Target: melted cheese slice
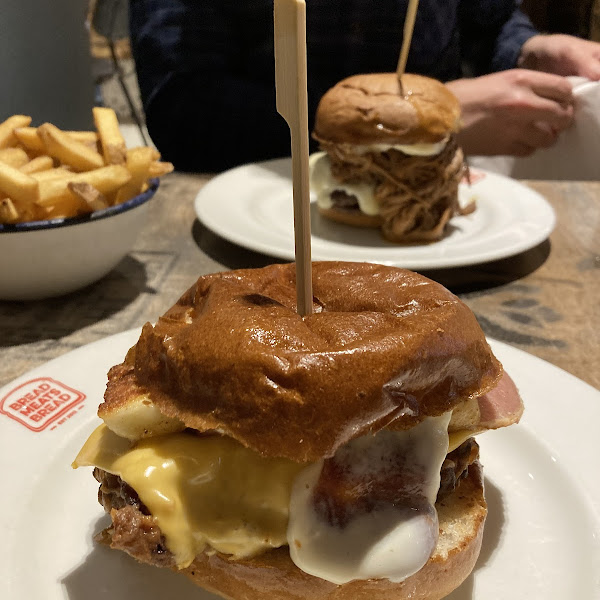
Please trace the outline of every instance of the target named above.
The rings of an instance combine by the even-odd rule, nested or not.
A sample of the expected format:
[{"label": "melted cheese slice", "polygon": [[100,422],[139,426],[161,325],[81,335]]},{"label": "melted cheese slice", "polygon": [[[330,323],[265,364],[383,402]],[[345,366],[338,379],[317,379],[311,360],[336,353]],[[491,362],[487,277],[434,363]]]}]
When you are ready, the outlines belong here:
[{"label": "melted cheese slice", "polygon": [[156,520],[165,537],[167,547],[174,555],[179,569],[188,566],[196,556],[208,547],[236,558],[253,556],[265,550],[287,544],[286,531],[290,493],[294,478],[304,466],[285,459],[264,458],[231,439],[223,436],[198,436],[187,433],[177,433],[141,440],[134,445],[110,431],[105,425],[101,425],[92,434],[74,461],[73,467],[94,466],[119,476],[134,489]]},{"label": "melted cheese slice", "polygon": [[465,429],[463,430],[456,431],[448,434],[449,440],[448,453],[452,452],[468,439],[486,431],[486,429],[482,429],[470,430]]},{"label": "melted cheese slice", "polygon": [[288,541],[292,560],[302,571],[337,584],[344,584],[356,579],[386,578],[394,582],[400,582],[421,569],[430,557],[437,544],[439,529],[435,502],[440,483],[440,470],[448,450],[447,430],[451,412],[437,417],[429,417],[416,426],[406,431],[383,431],[351,440],[337,451],[333,460],[337,462],[336,468],[350,484],[349,490],[360,490],[369,481],[369,494],[376,493],[377,481],[398,481],[399,485],[393,501],[376,502],[367,509],[354,509],[350,500],[350,514],[342,524],[324,516],[339,514],[330,507],[332,500],[318,501],[316,492],[323,467],[323,460],[303,470],[296,479],[291,497]]},{"label": "melted cheese slice", "polygon": [[357,198],[360,211],[368,215],[374,216],[379,214],[379,206],[374,196],[375,185],[367,183],[353,184],[339,182],[332,177],[329,157],[324,151],[310,155],[309,160],[309,171],[310,185],[312,192],[316,194],[317,205],[324,209],[332,208],[334,204],[331,198],[331,192],[338,190],[342,191],[349,195]]},{"label": "melted cheese slice", "polygon": [[436,156],[444,149],[448,142],[449,138],[436,143],[399,144],[385,144],[355,145],[353,150],[360,154],[365,154],[369,152],[385,152],[393,149],[410,156],[418,156],[423,157]]}]

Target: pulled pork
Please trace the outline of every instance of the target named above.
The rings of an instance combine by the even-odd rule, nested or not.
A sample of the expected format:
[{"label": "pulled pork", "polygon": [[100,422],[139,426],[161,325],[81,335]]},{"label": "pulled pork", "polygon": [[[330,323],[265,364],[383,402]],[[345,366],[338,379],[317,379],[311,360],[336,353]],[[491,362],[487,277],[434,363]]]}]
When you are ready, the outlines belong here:
[{"label": "pulled pork", "polygon": [[336,144],[319,139],[321,147],[330,157],[333,177],[343,183],[372,183],[375,187],[375,196],[380,208],[383,235],[390,241],[407,243],[436,241],[442,237],[446,224],[454,214],[462,214],[458,201],[458,187],[465,170],[463,153],[452,135],[443,150],[436,156],[411,156],[394,149],[382,152],[357,153],[351,144]]}]

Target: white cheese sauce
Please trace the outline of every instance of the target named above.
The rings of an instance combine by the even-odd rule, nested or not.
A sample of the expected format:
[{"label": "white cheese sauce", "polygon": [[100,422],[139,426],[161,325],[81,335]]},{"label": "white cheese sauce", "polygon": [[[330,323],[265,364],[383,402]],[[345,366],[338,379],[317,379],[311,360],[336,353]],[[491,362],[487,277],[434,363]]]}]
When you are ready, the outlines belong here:
[{"label": "white cheese sauce", "polygon": [[401,152],[410,156],[418,156],[425,157],[438,155],[444,148],[448,142],[448,138],[436,143],[400,144],[382,144],[358,145],[353,148],[358,154],[364,154],[370,152],[384,152],[393,149]]},{"label": "white cheese sauce", "polygon": [[334,204],[331,198],[332,191],[340,190],[351,196],[356,197],[359,205],[359,209],[365,214],[374,216],[379,214],[379,206],[374,196],[374,185],[367,183],[355,184],[341,183],[334,179],[331,173],[330,160],[327,154],[321,152],[313,154],[309,157],[309,171],[311,191],[316,195],[317,205],[324,209],[332,208]]},{"label": "white cheese sauce", "polygon": [[451,412],[437,417],[430,417],[407,431],[382,431],[355,439],[339,449],[333,458],[306,467],[296,477],[291,495],[287,538],[292,560],[302,571],[337,584],[343,584],[355,579],[386,578],[394,582],[400,582],[421,569],[432,554],[438,539],[437,513],[434,506],[440,483],[440,469],[448,450],[448,428]]}]

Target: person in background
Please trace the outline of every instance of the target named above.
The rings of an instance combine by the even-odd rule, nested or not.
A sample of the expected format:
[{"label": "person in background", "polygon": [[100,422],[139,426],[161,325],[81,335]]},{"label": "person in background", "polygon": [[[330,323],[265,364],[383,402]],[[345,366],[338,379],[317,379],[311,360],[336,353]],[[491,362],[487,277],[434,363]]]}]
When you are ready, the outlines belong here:
[{"label": "person in background", "polygon": [[[273,40],[273,0],[130,0],[131,41],[149,132],[165,160],[172,161],[179,170],[218,171],[243,163],[290,155],[289,129],[275,107]],[[600,80],[600,44],[566,35],[540,35],[513,0],[420,0],[407,70],[446,81],[461,103],[465,128],[459,137],[466,154],[495,154],[528,155],[538,148],[551,146],[573,119],[573,96],[565,75],[578,75]],[[309,128],[320,97],[339,80],[356,73],[395,71],[397,63],[408,0],[310,0],[306,1]]]}]

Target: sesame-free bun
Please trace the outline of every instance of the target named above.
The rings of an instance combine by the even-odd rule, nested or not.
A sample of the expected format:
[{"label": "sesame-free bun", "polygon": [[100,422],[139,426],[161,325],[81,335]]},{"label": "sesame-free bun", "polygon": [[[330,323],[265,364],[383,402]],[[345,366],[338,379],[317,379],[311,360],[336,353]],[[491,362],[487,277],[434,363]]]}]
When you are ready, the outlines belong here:
[{"label": "sesame-free bun", "polygon": [[375,73],[351,76],[338,83],[324,94],[318,106],[315,119],[314,136],[319,141],[339,144],[344,143],[358,145],[379,144],[419,144],[440,142],[459,129],[460,115],[460,106],[457,99],[444,84],[435,79],[413,74],[403,74],[401,88],[396,73]]},{"label": "sesame-free bun", "polygon": [[191,565],[182,572],[200,586],[229,599],[266,600],[439,600],[445,597],[465,580],[471,572],[479,555],[487,510],[484,498],[481,468],[477,462],[469,466],[468,475],[446,499],[436,504],[439,521],[440,536],[433,554],[422,569],[401,583],[394,583],[384,579],[356,580],[343,585],[337,585],[305,573],[296,567],[291,560],[287,546],[270,551],[253,558],[233,561],[223,554],[199,555]]},{"label": "sesame-free bun", "polygon": [[215,431],[228,436],[263,455],[285,457],[298,462],[313,461],[333,455],[337,448],[351,439],[383,428],[406,429],[428,416],[440,415],[494,387],[503,370],[493,355],[471,310],[441,285],[415,273],[398,268],[365,263],[317,262],[313,264],[313,314],[301,318],[296,311],[295,264],[281,264],[202,276],[155,325],[145,324],[138,342],[121,365],[111,369],[104,402],[98,412],[110,428],[110,417],[134,400],[153,405],[166,417],[201,432]]}]

